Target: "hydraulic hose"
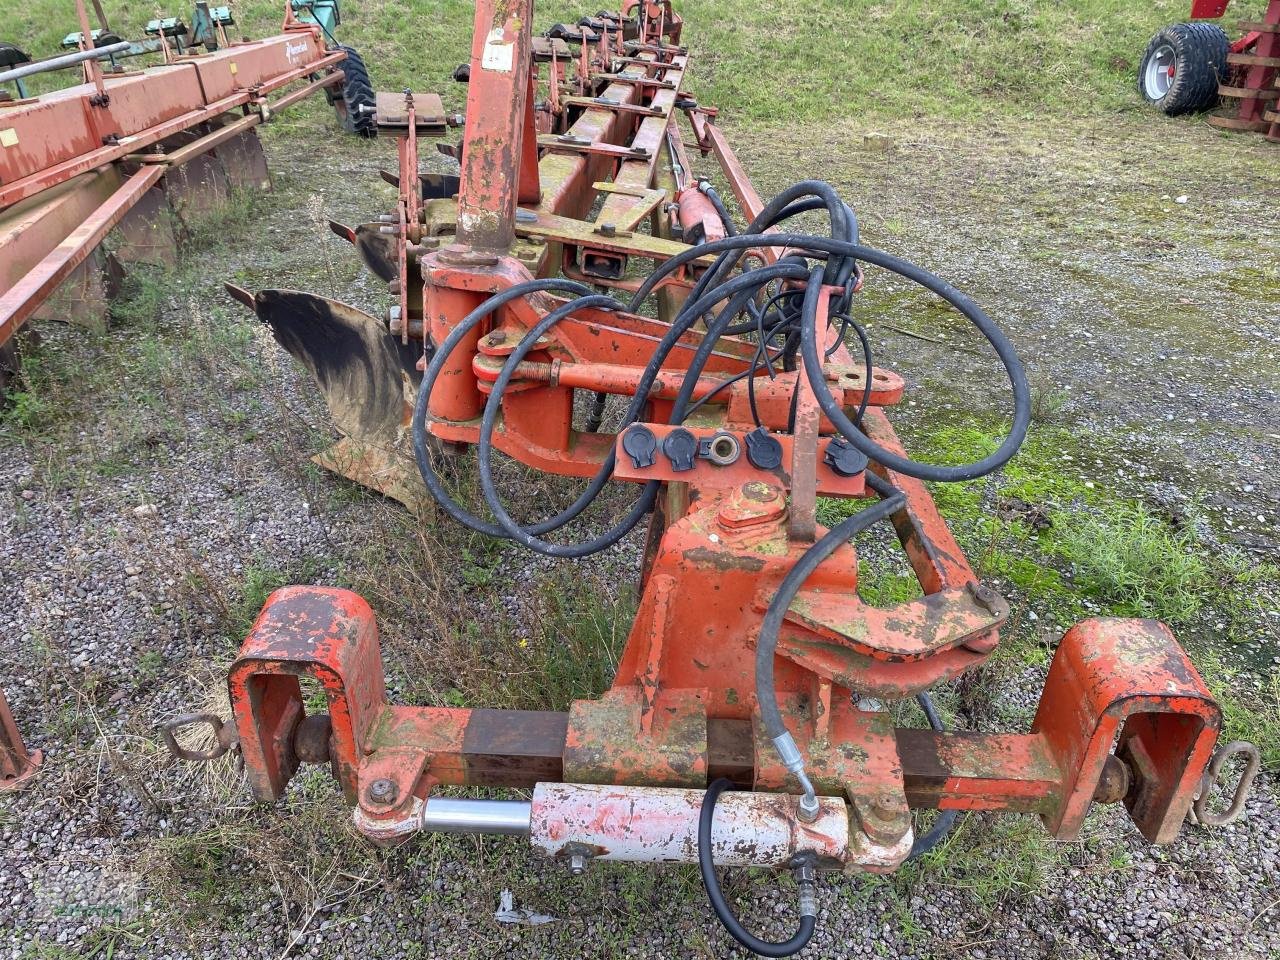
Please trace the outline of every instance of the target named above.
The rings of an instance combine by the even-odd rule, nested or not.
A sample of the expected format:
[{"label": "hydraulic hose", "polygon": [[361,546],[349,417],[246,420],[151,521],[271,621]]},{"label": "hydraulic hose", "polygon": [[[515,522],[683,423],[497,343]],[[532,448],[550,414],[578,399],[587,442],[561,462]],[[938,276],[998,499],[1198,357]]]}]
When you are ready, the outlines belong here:
[{"label": "hydraulic hose", "polygon": [[[489,536],[504,538],[506,534],[501,527],[478,518],[458,504],[441,482],[432,465],[426,423],[429,400],[436,381],[453,351],[466,335],[502,305],[531,293],[554,290],[582,295],[594,294],[590,287],[572,280],[551,278],[518,284],[488,299],[455,326],[434,352],[426,368],[416,396],[411,431],[415,461],[425,485],[438,504],[456,521],[472,530]],[[588,504],[606,484],[613,467],[611,462],[606,472],[603,468],[575,504],[559,515],[532,528],[539,533],[545,533],[558,528],[571,520],[585,508],[586,503],[575,513],[574,508],[585,499]]]},{"label": "hydraulic hose", "polygon": [[734,223],[732,217],[718,191],[708,181],[704,180],[698,183],[698,190],[705,195],[716,211],[723,225],[728,236],[734,236],[738,232]]},{"label": "hydraulic hose", "polygon": [[799,911],[800,921],[796,934],[783,942],[773,942],[760,939],[745,929],[725,899],[716,875],[712,852],[712,828],[716,804],[721,794],[734,786],[731,782],[723,777],[712,782],[706,792],[700,812],[698,827],[698,859],[700,872],[710,904],[724,927],[740,944],[759,955],[774,958],[788,957],[802,950],[810,940],[816,928],[816,899],[812,864],[801,864],[796,870],[800,893]]},{"label": "hydraulic hose", "polygon": [[[542,539],[540,534],[554,530],[582,512],[607,481],[615,462],[616,452],[611,450],[595,479],[573,505],[552,520],[533,527],[523,527],[515,522],[502,504],[492,474],[492,437],[503,395],[520,363],[536,346],[541,336],[576,310],[586,307],[616,309],[619,303],[609,296],[589,295],[567,303],[541,319],[517,344],[494,382],[482,417],[477,449],[481,488],[501,532],[495,535],[510,538],[541,554],[564,558],[580,558],[609,547],[627,534],[652,507],[660,482],[651,480],[624,519],[604,534],[579,544],[555,544]],[[657,347],[644,371],[623,421],[623,429],[639,417],[653,384],[669,352],[696,320],[719,302],[753,290],[777,278],[803,279],[804,271],[797,263],[776,264],[730,279],[683,308]],[[703,366],[715,346],[716,336],[708,334],[699,345],[673,407],[672,422],[680,423]]]},{"label": "hydraulic hose", "polygon": [[[875,443],[852,424],[832,395],[823,375],[813,324],[807,319],[802,322],[802,346],[807,374],[822,409],[844,437],[867,456],[894,471],[914,478],[938,482],[958,482],[986,475],[1007,463],[1020,447],[1030,423],[1030,392],[1025,371],[1010,340],[972,299],[933,274],[902,259],[870,247],[810,235],[773,233],[760,235],[744,234],[683,251],[664,262],[639,288],[631,303],[641,302],[665,276],[689,262],[707,254],[761,247],[803,248],[867,262],[903,276],[943,298],[967,318],[992,345],[1002,363],[1012,387],[1014,406],[1011,431],[991,455],[970,464],[947,466],[924,463],[906,458]],[[806,318],[811,317],[820,292],[812,281],[806,293]],[[814,269],[821,280],[825,272]]]},{"label": "hydraulic hose", "polygon": [[[931,851],[950,833],[959,817],[960,811],[953,809],[948,809],[941,812],[928,831],[924,834],[915,837],[911,851],[907,858],[908,862]],[[927,692],[921,692],[916,696],[917,702],[924,713],[931,729],[941,732],[945,727]]]},{"label": "hydraulic hose", "polygon": [[[546,330],[580,308],[608,308],[617,304],[613,297],[593,294],[569,302],[546,315],[521,342],[507,360],[493,386],[483,414],[477,453],[481,486],[488,504],[504,535],[544,555],[571,558],[580,558],[612,546],[628,533],[651,508],[659,485],[658,481],[650,481],[624,518],[604,533],[583,543],[566,545],[549,543],[537,536],[546,523],[530,527],[519,526],[508,514],[497,491],[492,472],[492,434],[503,395],[518,365]],[[612,472],[615,455],[613,451],[584,494],[559,516],[578,515],[591,502]],[[628,412],[627,423],[632,422],[638,410]]]},{"label": "hydraulic hose", "polygon": [[817,804],[813,788],[804,771],[803,757],[786,727],[777,701],[774,671],[775,654],[781,625],[786,613],[800,588],[817,567],[850,538],[897,511],[905,504],[905,496],[890,484],[868,470],[865,481],[885,499],[841,521],[808,549],[784,578],[767,610],[758,635],[755,672],[757,700],[764,732],[773,743],[788,771],[797,777],[815,814]]}]

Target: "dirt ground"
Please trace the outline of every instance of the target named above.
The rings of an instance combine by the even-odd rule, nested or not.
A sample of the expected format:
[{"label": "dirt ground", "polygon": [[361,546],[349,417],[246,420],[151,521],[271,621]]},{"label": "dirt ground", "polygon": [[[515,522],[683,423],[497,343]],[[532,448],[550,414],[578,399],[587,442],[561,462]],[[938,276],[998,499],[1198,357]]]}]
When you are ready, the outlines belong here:
[{"label": "dirt ground", "polygon": [[[276,807],[254,806],[230,762],[195,768],[166,758],[156,726],[178,713],[219,703],[220,675],[267,588],[286,581],[358,584],[432,555],[437,565],[377,596],[392,697],[405,701],[468,702],[478,689],[506,689],[513,701],[587,694],[574,687],[509,691],[544,681],[546,660],[501,682],[485,665],[493,635],[539,647],[540,622],[583,626],[574,604],[614,614],[623,608],[638,544],[565,569],[485,546],[447,526],[421,530],[398,508],[306,465],[331,434],[311,387],[256,323],[222,293],[222,281],[313,290],[374,310],[386,296],[323,224],[367,220],[392,200],[376,171],[393,163],[393,145],[314,136],[300,152],[297,131],[267,132],[277,189],[228,222],[154,295],[154,316],[127,319],[101,338],[47,326],[41,385],[47,416],[0,427],[0,670],[16,717],[46,766],[27,791],[0,799],[0,952],[13,957],[710,957],[734,954],[690,870],[595,867],[579,880],[531,856],[517,840],[427,838],[391,852],[374,851],[355,836],[325,770],[308,771]],[[728,127],[763,196],[805,176],[829,179],[860,214],[865,241],[921,263],[970,293],[1007,329],[1074,440],[1059,468],[1167,509],[1201,506],[1209,519],[1205,549],[1240,549],[1259,562],[1280,560],[1280,222],[1280,151],[1258,139],[1219,136],[1201,123],[1138,114],[1094,126],[904,124],[873,129],[852,120],[821,133]],[[1190,826],[1170,848],[1147,847],[1118,810],[1096,810],[1080,842],[1051,843],[1036,822],[971,816],[939,854],[893,878],[824,878],[819,933],[804,957],[1277,957],[1280,953],[1280,814],[1270,771],[1238,824],[1214,833]],[[915,294],[873,274],[864,302],[881,363],[907,375],[911,397],[894,416],[907,440],[939,422],[1001,411],[1000,381],[968,332]],[[791,893],[769,877],[739,876],[730,891],[752,929],[778,936],[790,923]],[[1261,686],[1280,663],[1280,607],[1260,604],[1247,648],[1222,652],[1244,664],[1238,683]],[[1024,719],[1044,669],[1034,663],[1002,675],[999,692]],[[502,925],[493,919],[502,889],[556,921],[540,927]],[[1216,644],[1211,616],[1193,630],[1201,647]],[[296,123],[324,132],[314,108]]]}]

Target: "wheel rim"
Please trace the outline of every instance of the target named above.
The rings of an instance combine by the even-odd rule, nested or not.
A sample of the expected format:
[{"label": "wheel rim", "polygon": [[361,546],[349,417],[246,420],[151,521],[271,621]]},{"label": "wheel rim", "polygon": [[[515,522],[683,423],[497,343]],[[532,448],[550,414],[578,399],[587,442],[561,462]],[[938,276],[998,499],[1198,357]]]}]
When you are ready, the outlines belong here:
[{"label": "wheel rim", "polygon": [[1156,49],[1148,60],[1144,72],[1143,83],[1145,92],[1151,100],[1161,100],[1167,95],[1173,84],[1176,73],[1176,54],[1171,45],[1163,44]]}]

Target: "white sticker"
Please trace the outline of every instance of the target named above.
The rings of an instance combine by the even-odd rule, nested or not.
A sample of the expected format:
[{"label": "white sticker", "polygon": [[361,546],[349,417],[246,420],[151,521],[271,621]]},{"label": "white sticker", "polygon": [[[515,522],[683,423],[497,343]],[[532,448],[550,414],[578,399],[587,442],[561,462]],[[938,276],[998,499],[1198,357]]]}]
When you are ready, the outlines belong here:
[{"label": "white sticker", "polygon": [[0,129],[0,145],[7,148],[17,146],[19,141],[18,135],[15,128]]},{"label": "white sticker", "polygon": [[498,72],[511,72],[513,68],[514,56],[514,42],[505,39],[505,31],[501,28],[493,28],[487,36],[482,58],[482,68]]}]

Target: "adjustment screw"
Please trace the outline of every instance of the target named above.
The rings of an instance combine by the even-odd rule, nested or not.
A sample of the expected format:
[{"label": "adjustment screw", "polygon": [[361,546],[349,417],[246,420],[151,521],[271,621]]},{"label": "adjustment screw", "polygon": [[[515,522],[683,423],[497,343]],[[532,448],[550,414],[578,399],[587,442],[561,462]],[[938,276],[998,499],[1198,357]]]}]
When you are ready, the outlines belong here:
[{"label": "adjustment screw", "polygon": [[367,797],[372,803],[387,804],[394,802],[398,794],[397,785],[389,778],[378,778],[371,782],[367,790]]},{"label": "adjustment screw", "polygon": [[580,853],[576,853],[571,855],[569,862],[569,867],[570,871],[573,876],[580,876],[584,874],[588,865],[588,859],[586,855]]}]

